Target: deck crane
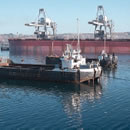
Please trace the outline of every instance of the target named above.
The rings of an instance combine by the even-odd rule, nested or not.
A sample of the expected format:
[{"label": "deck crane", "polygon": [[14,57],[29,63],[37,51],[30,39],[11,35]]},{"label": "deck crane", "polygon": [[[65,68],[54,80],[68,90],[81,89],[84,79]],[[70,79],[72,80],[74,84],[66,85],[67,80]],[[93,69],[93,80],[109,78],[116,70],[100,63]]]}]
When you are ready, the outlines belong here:
[{"label": "deck crane", "polygon": [[105,14],[104,9],[102,5],[100,5],[97,7],[97,11],[96,20],[93,20],[87,23],[94,25],[92,26],[95,26],[94,35],[95,39],[109,39],[107,38],[111,39],[112,35],[112,33],[113,25],[112,20],[108,20],[107,16],[105,16]]},{"label": "deck crane", "polygon": [[38,39],[42,39],[55,38],[56,30],[56,23],[51,20],[51,19],[46,17],[46,14],[44,9],[42,8],[43,9],[39,9],[38,19],[37,22],[33,22],[25,24],[25,26],[35,27],[35,30],[34,35],[35,33]]}]

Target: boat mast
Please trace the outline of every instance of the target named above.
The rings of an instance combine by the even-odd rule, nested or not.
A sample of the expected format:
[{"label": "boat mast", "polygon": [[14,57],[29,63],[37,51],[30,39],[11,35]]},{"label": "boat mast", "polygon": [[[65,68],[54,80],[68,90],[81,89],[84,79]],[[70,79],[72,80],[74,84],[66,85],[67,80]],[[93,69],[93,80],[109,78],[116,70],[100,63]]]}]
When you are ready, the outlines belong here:
[{"label": "boat mast", "polygon": [[79,32],[79,19],[77,17],[77,34],[78,36],[77,37],[78,41],[77,46],[77,50],[80,51],[80,45]]},{"label": "boat mast", "polygon": [[104,50],[106,53],[106,44],[107,34],[106,29],[105,27],[105,31],[104,40]]}]

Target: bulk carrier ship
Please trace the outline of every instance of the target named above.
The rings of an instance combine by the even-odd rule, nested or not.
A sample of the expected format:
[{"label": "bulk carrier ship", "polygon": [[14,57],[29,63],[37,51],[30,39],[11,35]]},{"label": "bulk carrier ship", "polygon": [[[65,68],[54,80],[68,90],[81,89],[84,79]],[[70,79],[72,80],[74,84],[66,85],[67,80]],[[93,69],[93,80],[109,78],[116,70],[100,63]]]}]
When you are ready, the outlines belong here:
[{"label": "bulk carrier ship", "polygon": [[[77,43],[77,39],[57,39],[56,36],[56,23],[54,22],[50,19],[46,17],[46,14],[44,9],[40,9],[39,11],[38,20],[37,22],[33,22],[29,24],[25,24],[26,26],[30,26],[35,27],[35,31],[34,33],[36,36],[36,38],[30,39],[17,38],[13,39],[9,39],[10,52],[10,56],[15,56],[20,55],[18,56],[27,55],[39,55],[44,57],[48,55],[56,55],[61,56],[66,48],[66,44],[71,44],[75,50]],[[97,9],[97,16],[95,20],[88,22],[90,24],[94,26],[95,27],[94,34],[94,38],[92,39],[83,39],[85,40],[80,39],[80,41],[81,51],[83,55],[90,54],[97,54],[101,53],[102,50],[104,50],[108,53],[113,53],[119,54],[117,53],[124,54],[130,54],[130,40],[128,39],[113,39],[112,37],[112,33],[113,27],[112,20],[108,20],[108,19],[105,15],[103,6],[98,6]],[[51,30],[52,34],[49,33]]]}]

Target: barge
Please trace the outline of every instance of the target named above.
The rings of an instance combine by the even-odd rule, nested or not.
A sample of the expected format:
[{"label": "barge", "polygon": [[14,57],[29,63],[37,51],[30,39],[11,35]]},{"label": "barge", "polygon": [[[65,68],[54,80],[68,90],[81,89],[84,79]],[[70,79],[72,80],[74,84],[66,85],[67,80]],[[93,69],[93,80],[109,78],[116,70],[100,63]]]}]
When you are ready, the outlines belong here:
[{"label": "barge", "polygon": [[[99,79],[98,74],[94,77],[94,71],[93,69],[88,73],[81,71],[84,69],[78,70],[80,71],[76,70],[67,71],[69,70],[63,71],[51,69],[54,67],[48,67],[46,68],[45,66],[37,67],[32,67],[31,65],[27,67],[23,67],[23,65],[17,66],[18,65],[14,65],[16,66],[0,67],[0,78],[3,79],[15,79],[33,80],[44,81],[61,82],[67,82],[76,83],[80,83],[91,80],[96,80],[98,77]],[[100,77],[100,74],[99,75]]]},{"label": "barge", "polygon": [[93,81],[99,79],[101,75],[102,71],[102,69],[99,64],[99,62],[92,61],[86,62],[86,59],[82,57],[82,56],[79,49],[75,50],[73,50],[71,45],[67,45],[66,51],[64,53],[62,57],[46,57],[46,65],[39,65],[21,64],[17,64],[11,63],[6,65],[0,66],[0,78],[13,79],[18,79],[33,80],[46,81],[61,82],[65,82],[80,83],[93,80]]}]

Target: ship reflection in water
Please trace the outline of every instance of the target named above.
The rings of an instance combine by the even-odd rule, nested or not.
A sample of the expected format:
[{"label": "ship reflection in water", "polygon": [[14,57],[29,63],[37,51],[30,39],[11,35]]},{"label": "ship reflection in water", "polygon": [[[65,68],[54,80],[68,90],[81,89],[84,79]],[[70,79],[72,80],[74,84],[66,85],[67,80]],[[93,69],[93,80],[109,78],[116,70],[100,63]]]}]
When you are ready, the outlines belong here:
[{"label": "ship reflection in water", "polygon": [[[71,91],[66,90],[67,94],[63,94],[60,99],[63,105],[64,111],[67,115],[69,119],[73,120],[74,124],[74,125],[76,128],[80,128],[80,129],[82,128],[83,120],[82,109],[83,111],[83,105],[88,102],[90,103],[90,102],[92,103],[96,101],[94,100],[99,100],[101,98],[102,94],[102,88],[101,84],[96,84],[95,86],[89,85],[91,86],[84,84],[79,84],[81,85],[73,86],[73,87]],[[71,128],[71,123],[70,126]],[[70,85],[69,87],[71,87]]]},{"label": "ship reflection in water", "polygon": [[85,84],[81,84],[78,86],[74,86],[73,88],[73,92],[71,92],[69,96],[67,94],[67,96],[63,94],[62,101],[63,104],[66,112],[68,113],[68,115],[72,114],[74,112],[80,112],[81,109],[84,102],[88,101],[90,102],[94,102],[94,100],[99,99],[101,98],[102,92],[102,88],[101,84],[97,84],[94,86],[90,85],[90,86]]},{"label": "ship reflection in water", "polygon": [[[93,86],[93,85],[91,82],[89,85],[86,83],[78,84],[64,83],[66,84],[59,83],[41,82],[35,81],[17,80],[0,80],[0,87],[1,91],[0,93],[3,98],[5,94],[6,95],[8,95],[10,91],[11,92],[15,90],[17,91],[18,90],[23,91],[26,95],[26,92],[30,92],[39,94],[43,94],[50,93],[58,97],[60,93],[61,102],[63,103],[64,107],[70,109],[70,111],[76,110],[79,111],[82,104],[83,103],[86,101],[92,102],[96,99],[100,99],[102,94],[102,88],[101,84],[97,83]],[[9,92],[7,91],[3,91],[5,90],[9,90]],[[3,92],[5,93],[2,93]]]},{"label": "ship reflection in water", "polygon": [[[82,107],[85,102],[93,102],[100,99],[102,95],[102,87],[99,83],[94,86],[85,84],[76,85],[76,84],[60,84],[44,82],[36,82],[11,80],[4,81],[6,80],[0,80],[0,100],[3,99],[5,100],[4,104],[6,104],[4,109],[8,109],[7,104],[12,106],[11,102],[13,102],[16,107],[12,107],[10,111],[9,112],[9,116],[11,110],[11,113],[15,113],[15,111],[19,111],[20,110],[16,110],[21,106],[25,106],[24,110],[23,110],[25,113],[24,114],[20,109],[21,113],[19,118],[23,118],[23,119],[20,120],[24,120],[24,118],[29,118],[30,117],[23,117],[22,114],[26,116],[26,112],[31,111],[36,107],[37,111],[34,112],[32,116],[33,116],[38,113],[38,112],[41,106],[44,110],[44,107],[48,107],[47,108],[49,112],[49,107],[52,108],[56,105],[46,106],[46,101],[51,103],[56,102],[57,107],[59,104],[63,106],[63,110],[69,118],[71,118],[77,122],[76,127],[80,127],[82,120],[81,115]],[[39,96],[41,101],[42,100],[43,100],[42,104],[37,102],[39,102]],[[54,117],[58,114],[60,113],[58,112],[54,114]],[[15,128],[16,128],[15,125],[10,127]],[[51,97],[52,98],[50,102],[49,97]],[[46,119],[47,118],[51,115],[47,115]],[[56,101],[53,100],[53,98],[56,99]],[[41,105],[39,106],[35,106],[39,104]],[[35,116],[31,118],[35,119]],[[32,105],[29,107],[30,103]],[[9,121],[7,119],[7,122],[11,122]],[[60,111],[58,107],[57,109]],[[35,99],[32,98],[36,97],[35,98]],[[7,113],[8,115],[8,110]],[[16,116],[17,118],[17,113]],[[42,119],[44,118],[43,116]]]}]

